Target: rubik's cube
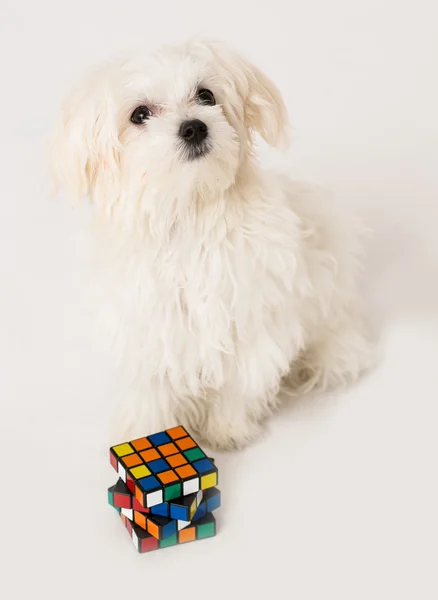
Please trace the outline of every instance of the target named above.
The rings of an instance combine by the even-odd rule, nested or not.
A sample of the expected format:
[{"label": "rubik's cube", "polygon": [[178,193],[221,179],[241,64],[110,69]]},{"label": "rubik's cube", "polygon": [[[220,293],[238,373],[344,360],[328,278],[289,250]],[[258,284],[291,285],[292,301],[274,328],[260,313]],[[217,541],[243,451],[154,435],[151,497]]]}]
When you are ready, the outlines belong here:
[{"label": "rubik's cube", "polygon": [[207,456],[181,425],[165,431],[110,447],[110,463],[117,472],[119,477],[115,485],[108,489],[108,501],[118,512],[136,547],[139,552],[146,552],[216,535],[216,522],[212,513],[221,505],[221,495],[217,487],[218,481],[218,470],[213,460]]}]

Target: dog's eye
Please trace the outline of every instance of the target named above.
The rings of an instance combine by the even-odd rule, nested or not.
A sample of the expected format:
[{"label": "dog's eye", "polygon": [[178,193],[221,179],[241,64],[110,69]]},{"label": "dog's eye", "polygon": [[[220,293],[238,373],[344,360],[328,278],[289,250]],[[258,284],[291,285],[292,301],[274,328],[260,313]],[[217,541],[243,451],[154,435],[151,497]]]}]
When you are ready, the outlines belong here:
[{"label": "dog's eye", "polygon": [[150,110],[147,106],[142,105],[142,106],[137,107],[133,112],[130,119],[135,124],[144,124],[146,121],[152,114]]},{"label": "dog's eye", "polygon": [[215,98],[213,94],[210,90],[206,89],[202,89],[198,91],[197,98],[198,102],[203,105],[214,106],[216,103]]}]

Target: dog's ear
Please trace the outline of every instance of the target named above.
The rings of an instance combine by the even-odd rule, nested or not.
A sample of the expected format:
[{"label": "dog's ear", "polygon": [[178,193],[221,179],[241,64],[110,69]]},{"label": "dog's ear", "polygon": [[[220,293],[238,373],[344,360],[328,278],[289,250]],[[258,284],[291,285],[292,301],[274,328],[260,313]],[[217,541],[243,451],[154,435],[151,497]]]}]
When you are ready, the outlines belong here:
[{"label": "dog's ear", "polygon": [[258,132],[261,136],[270,146],[286,149],[289,143],[289,121],[287,111],[279,89],[264,73],[250,62],[229,49],[220,43],[214,43],[210,46],[216,57],[233,76],[235,85],[243,100],[245,113],[244,117],[248,128]]},{"label": "dog's ear", "polygon": [[242,61],[242,66],[246,76],[248,86],[248,90],[246,100],[246,115],[248,126],[258,132],[267,143],[271,146],[284,149],[288,148],[289,140],[289,123],[287,111],[280,92],[276,85],[259,69],[246,61]]},{"label": "dog's ear", "polygon": [[119,170],[119,147],[116,103],[111,88],[111,69],[106,67],[86,80],[68,99],[62,109],[50,141],[50,160],[56,190],[62,187],[77,201],[89,195],[90,200],[106,202],[108,193],[113,196],[117,186]]}]

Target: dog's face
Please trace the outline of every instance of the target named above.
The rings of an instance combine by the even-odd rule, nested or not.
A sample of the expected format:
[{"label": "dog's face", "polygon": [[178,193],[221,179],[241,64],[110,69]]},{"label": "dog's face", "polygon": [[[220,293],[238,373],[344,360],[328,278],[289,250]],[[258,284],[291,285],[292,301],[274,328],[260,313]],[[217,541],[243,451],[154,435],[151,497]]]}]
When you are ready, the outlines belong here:
[{"label": "dog's face", "polygon": [[53,154],[58,177],[79,197],[89,193],[92,199],[102,205],[126,203],[130,204],[161,202],[163,197],[193,197],[194,191],[204,197],[221,193],[234,183],[239,169],[250,153],[253,132],[257,131],[271,145],[278,146],[285,137],[287,125],[286,110],[277,88],[257,69],[220,44],[190,43],[162,51],[143,64],[132,61],[115,62],[101,69],[70,99],[65,108],[54,139]]}]

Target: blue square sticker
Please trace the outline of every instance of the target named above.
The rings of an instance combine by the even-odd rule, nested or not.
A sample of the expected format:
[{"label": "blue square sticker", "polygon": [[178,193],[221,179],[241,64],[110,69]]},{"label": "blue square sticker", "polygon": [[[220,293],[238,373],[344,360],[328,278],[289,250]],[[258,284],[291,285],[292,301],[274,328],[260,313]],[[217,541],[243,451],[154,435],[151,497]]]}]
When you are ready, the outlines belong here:
[{"label": "blue square sticker", "polygon": [[199,506],[192,520],[195,521],[196,521],[204,517],[206,514],[207,509],[206,502],[202,502]]},{"label": "blue square sticker", "polygon": [[172,504],[170,506],[170,518],[177,520],[184,520],[182,521],[188,520],[187,517],[187,508],[183,506],[180,506]]},{"label": "blue square sticker", "polygon": [[165,433],[161,432],[148,436],[149,441],[154,445],[156,446],[164,444],[169,443],[172,441],[169,436]]},{"label": "blue square sticker", "polygon": [[220,491],[215,494],[207,500],[207,508],[208,512],[211,512],[215,510],[221,506],[221,500]]},{"label": "blue square sticker", "polygon": [[153,476],[149,476],[141,479],[137,482],[144,491],[151,491],[149,490],[160,488],[161,486],[158,480]]},{"label": "blue square sticker", "polygon": [[146,464],[148,467],[154,474],[159,473],[170,469],[170,467],[168,463],[163,459],[159,459]]},{"label": "blue square sticker", "polygon": [[175,533],[176,533],[177,529],[176,525],[176,521],[172,520],[170,522],[162,527],[162,533],[163,539],[167,538]]},{"label": "blue square sticker", "polygon": [[214,466],[211,462],[211,461],[206,458],[192,463],[192,465],[198,472],[199,473],[205,473],[205,472],[214,470]]},{"label": "blue square sticker", "polygon": [[151,514],[152,514],[164,517],[169,517],[169,507],[168,503],[161,503],[150,508],[150,510]]}]

